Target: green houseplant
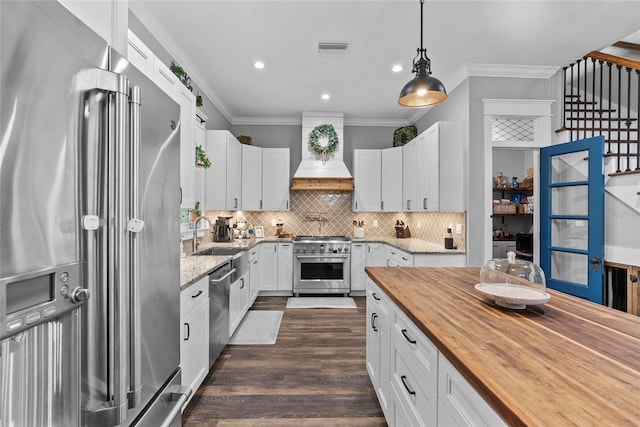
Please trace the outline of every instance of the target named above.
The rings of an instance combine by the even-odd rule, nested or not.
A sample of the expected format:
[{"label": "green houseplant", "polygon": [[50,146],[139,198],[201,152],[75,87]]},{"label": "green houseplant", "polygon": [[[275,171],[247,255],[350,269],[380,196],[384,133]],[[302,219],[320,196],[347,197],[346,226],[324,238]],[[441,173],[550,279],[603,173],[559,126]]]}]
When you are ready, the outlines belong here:
[{"label": "green houseplant", "polygon": [[191,221],[195,221],[197,218],[201,216],[200,204],[199,201],[196,201],[194,205],[194,208],[190,210],[190,219]]},{"label": "green houseplant", "polygon": [[195,148],[196,152],[196,167],[199,167],[208,168],[212,165],[206,154],[202,146],[198,144]]},{"label": "green houseplant", "polygon": [[416,126],[410,125],[396,129],[394,133],[393,142],[393,146],[395,147],[404,145],[413,139],[417,136],[417,130]]}]

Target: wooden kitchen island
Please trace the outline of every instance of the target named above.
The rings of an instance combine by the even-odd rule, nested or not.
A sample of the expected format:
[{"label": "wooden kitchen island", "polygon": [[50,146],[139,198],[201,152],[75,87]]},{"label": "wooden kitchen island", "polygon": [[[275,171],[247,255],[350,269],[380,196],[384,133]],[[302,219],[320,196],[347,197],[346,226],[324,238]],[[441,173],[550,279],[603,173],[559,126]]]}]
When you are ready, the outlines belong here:
[{"label": "wooden kitchen island", "polygon": [[551,299],[546,305],[530,306],[525,310],[513,310],[502,308],[487,300],[473,288],[480,276],[480,268],[398,268],[366,267],[368,276],[435,346],[438,350],[507,424],[517,426],[639,426],[640,419],[640,318],[549,289]]}]

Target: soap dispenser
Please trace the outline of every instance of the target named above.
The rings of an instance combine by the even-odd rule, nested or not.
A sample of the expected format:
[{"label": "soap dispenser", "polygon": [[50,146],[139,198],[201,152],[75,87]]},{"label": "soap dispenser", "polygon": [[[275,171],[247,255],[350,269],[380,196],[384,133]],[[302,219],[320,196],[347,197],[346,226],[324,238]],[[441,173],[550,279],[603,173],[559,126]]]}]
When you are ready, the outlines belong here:
[{"label": "soap dispenser", "polygon": [[447,235],[444,239],[444,245],[445,249],[454,249],[454,245],[453,240],[452,231],[451,227],[448,227],[447,230]]}]

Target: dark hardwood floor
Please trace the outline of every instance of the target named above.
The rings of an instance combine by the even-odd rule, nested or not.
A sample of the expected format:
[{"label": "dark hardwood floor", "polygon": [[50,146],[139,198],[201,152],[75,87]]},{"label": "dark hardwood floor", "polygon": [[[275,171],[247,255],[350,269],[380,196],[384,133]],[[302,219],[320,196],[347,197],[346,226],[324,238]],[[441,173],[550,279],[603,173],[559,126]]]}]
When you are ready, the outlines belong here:
[{"label": "dark hardwood floor", "polygon": [[284,313],[276,345],[227,346],[183,413],[183,426],[368,426],[387,426],[367,373],[365,362],[365,324],[366,310],[364,297],[355,297],[357,309],[285,309],[287,297],[258,297],[252,310],[283,310]]}]

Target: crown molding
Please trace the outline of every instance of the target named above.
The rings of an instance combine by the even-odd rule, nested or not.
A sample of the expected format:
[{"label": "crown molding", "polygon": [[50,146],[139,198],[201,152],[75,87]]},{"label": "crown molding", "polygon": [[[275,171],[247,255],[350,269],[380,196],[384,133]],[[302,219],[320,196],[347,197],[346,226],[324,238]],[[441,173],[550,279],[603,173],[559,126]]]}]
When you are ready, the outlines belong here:
[{"label": "crown molding", "polygon": [[540,66],[518,65],[494,64],[464,64],[464,68],[466,68],[467,76],[482,77],[495,77],[518,78],[526,78],[549,79],[561,68],[557,66]]}]

